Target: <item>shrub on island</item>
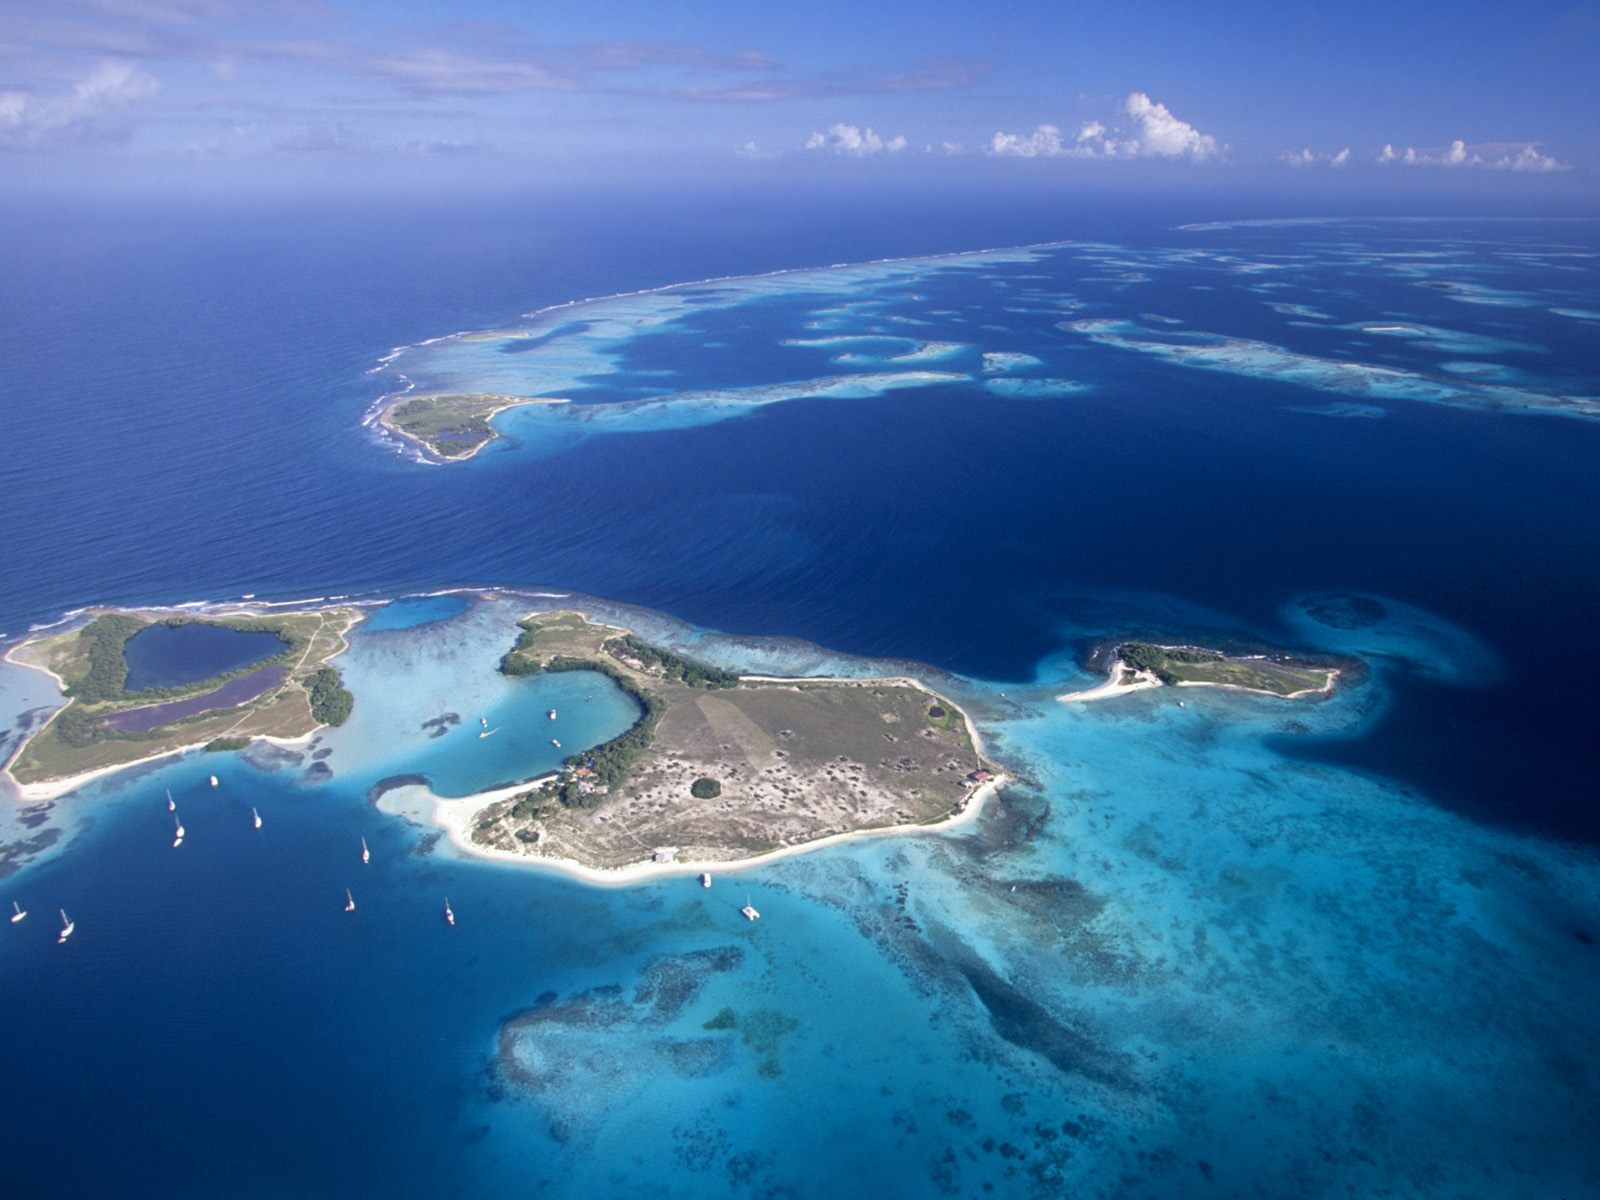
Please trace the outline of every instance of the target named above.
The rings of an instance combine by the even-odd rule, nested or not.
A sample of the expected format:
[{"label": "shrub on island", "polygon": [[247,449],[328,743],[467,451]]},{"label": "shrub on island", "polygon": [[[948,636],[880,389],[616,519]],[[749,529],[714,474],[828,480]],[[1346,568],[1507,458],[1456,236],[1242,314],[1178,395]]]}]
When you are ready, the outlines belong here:
[{"label": "shrub on island", "polygon": [[719,797],[722,791],[720,783],[715,779],[707,777],[700,777],[693,781],[690,790],[692,795],[696,798],[704,800]]},{"label": "shrub on island", "polygon": [[321,724],[332,726],[342,725],[353,709],[353,694],[343,687],[341,678],[337,670],[331,667],[322,667],[306,683],[309,694],[312,715]]},{"label": "shrub on island", "polygon": [[204,746],[204,752],[221,752],[242,750],[248,746],[252,739],[247,736],[224,736],[213,739]]}]

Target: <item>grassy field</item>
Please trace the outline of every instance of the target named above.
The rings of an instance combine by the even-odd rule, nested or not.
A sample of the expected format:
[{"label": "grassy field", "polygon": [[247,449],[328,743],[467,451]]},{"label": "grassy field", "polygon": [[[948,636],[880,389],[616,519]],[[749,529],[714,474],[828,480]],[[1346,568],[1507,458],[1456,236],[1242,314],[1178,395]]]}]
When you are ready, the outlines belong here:
[{"label": "grassy field", "polygon": [[381,419],[384,426],[422,445],[430,452],[443,459],[462,459],[470,457],[498,435],[489,422],[493,415],[509,407],[530,403],[561,403],[565,401],[482,393],[425,395],[403,398],[385,411]]},{"label": "grassy field", "polygon": [[[681,859],[711,861],[739,858],[848,831],[929,823],[948,818],[969,795],[968,773],[983,766],[964,717],[955,706],[910,680],[742,682],[732,687],[690,687],[606,648],[623,631],[591,623],[574,612],[535,615],[527,655],[545,662],[554,657],[602,661],[661,702],[662,713],[651,743],[623,780],[590,808],[567,807],[554,800],[525,804],[505,800],[482,812],[474,837],[485,845],[536,855],[570,858],[591,866],[623,866],[671,846]],[[701,800],[690,793],[697,778],[715,779],[721,795]]]},{"label": "grassy field", "polygon": [[1159,646],[1148,643],[1127,643],[1117,649],[1118,658],[1128,667],[1149,672],[1168,685],[1196,684],[1233,687],[1263,692],[1283,697],[1330,690],[1339,672],[1335,669],[1297,660],[1285,655],[1232,656],[1198,647]]},{"label": "grassy field", "polygon": [[[11,775],[22,784],[44,783],[103,768],[118,766],[190,745],[203,744],[220,738],[299,737],[317,728],[303,682],[345,647],[345,634],[359,618],[358,610],[346,608],[258,617],[251,613],[212,614],[219,618],[255,617],[252,626],[279,631],[299,646],[282,683],[240,706],[209,711],[139,734],[108,736],[77,746],[61,736],[63,710],[28,740],[9,767]],[[30,640],[12,652],[13,660],[51,670],[68,687],[87,675],[88,663],[80,628]],[[69,698],[67,706],[90,719],[212,691],[218,682],[206,679],[158,700],[135,697],[92,704]],[[150,622],[171,616],[170,612],[135,612],[127,614]]]}]

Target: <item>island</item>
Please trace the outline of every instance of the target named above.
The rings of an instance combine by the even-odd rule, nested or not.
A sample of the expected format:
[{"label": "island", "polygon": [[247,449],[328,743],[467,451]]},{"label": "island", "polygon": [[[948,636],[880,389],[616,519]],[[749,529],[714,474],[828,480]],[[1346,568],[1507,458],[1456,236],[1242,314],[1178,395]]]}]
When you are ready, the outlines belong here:
[{"label": "island", "polygon": [[1108,679],[1097,687],[1058,696],[1064,702],[1081,703],[1158,687],[1213,687],[1257,693],[1287,699],[1330,694],[1341,674],[1341,667],[1275,651],[1247,654],[1228,654],[1213,649],[1189,645],[1164,645],[1140,641],[1128,641],[1101,648],[1094,659],[1109,659]]},{"label": "island", "polygon": [[178,610],[89,609],[71,628],[40,631],[10,650],[7,660],[52,675],[67,702],[24,740],[4,768],[28,799],[56,796],[95,776],[187,749],[238,750],[256,738],[290,742],[346,720],[354,700],[329,661],[346,648],[346,635],[361,616],[359,608],[343,607],[296,611],[208,610],[204,618]]},{"label": "island", "polygon": [[461,801],[438,801],[435,814],[464,849],[493,856],[566,863],[594,873],[645,867],[646,873],[740,862],[867,833],[937,826],[973,815],[1005,775],[985,757],[974,724],[954,703],[914,678],[790,678],[734,674],[649,643],[628,629],[601,623],[576,610],[530,614],[499,665],[510,676],[586,669],[606,676],[638,703],[637,722],[612,740],[569,756],[559,772],[532,783]]},{"label": "island", "polygon": [[509,408],[529,404],[561,404],[569,402],[563,398],[517,396],[492,393],[463,393],[459,394],[404,394],[394,397],[380,411],[378,421],[381,427],[405,439],[440,461],[463,461],[471,458],[499,435],[491,423],[491,417]]}]

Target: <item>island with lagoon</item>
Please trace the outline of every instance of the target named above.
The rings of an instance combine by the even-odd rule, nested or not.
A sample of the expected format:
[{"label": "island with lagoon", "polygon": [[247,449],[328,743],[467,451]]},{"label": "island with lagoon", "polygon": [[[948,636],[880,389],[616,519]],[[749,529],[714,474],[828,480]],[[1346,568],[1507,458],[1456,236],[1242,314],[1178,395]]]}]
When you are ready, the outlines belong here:
[{"label": "island with lagoon", "polygon": [[22,742],[4,768],[27,799],[59,795],[92,777],[188,749],[234,750],[257,738],[294,742],[325,726],[343,723],[353,702],[331,660],[346,648],[346,635],[361,618],[361,609],[346,606],[281,612],[244,608],[208,611],[202,616],[171,609],[92,609],[68,627],[41,630],[7,652],[8,661],[45,672],[54,678],[66,702]]}]

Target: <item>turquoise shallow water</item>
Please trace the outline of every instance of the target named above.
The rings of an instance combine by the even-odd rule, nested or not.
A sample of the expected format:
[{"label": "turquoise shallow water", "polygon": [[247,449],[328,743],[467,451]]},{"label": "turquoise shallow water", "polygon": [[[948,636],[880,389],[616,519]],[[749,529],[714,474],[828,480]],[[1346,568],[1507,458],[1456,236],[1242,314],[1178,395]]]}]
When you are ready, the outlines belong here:
[{"label": "turquoise shallow water", "polygon": [[[15,1097],[5,1129],[8,1191],[23,1195],[1252,1196],[1575,1196],[1596,1192],[1598,864],[1593,849],[1594,599],[1600,592],[1594,421],[1530,414],[1528,397],[1593,397],[1593,234],[1580,223],[1148,228],[956,268],[897,265],[780,284],[706,286],[711,305],[627,301],[633,331],[577,322],[555,363],[592,403],[584,420],[543,411],[468,466],[423,466],[361,431],[359,414],[422,354],[365,377],[383,348],[579,295],[774,263],[739,259],[723,230],[664,266],[593,243],[527,252],[540,271],[506,268],[515,226],[494,225],[484,265],[432,262],[423,288],[408,274],[435,239],[402,236],[363,213],[360,229],[284,248],[281,228],[200,226],[77,276],[34,237],[4,245],[7,377],[40,427],[23,454],[0,446],[0,473],[16,502],[2,604],[13,630],[88,600],[355,594],[368,599],[449,584],[578,587],[673,613],[619,607],[616,618],[729,667],[818,674],[918,670],[965,703],[1020,782],[968,829],[833,848],[734,876],[607,889],[456,856],[393,784],[421,774],[449,793],[530,776],[630,719],[624,700],[582,676],[507,681],[492,669],[532,597],[495,604],[424,595],[378,610],[338,662],[358,700],[350,723],[303,746],[184,758],[1,813],[4,887],[31,915],[0,930],[0,1072]],[[1096,642],[1129,634],[1348,653],[1365,664],[1332,701],[1294,705],[1216,692],[1144,693],[1085,708],[1053,698],[1097,681],[1080,665]],[[8,749],[57,699],[44,675],[0,667],[0,746]],[[952,239],[860,238],[842,251],[783,250],[788,263],[991,244],[975,214]],[[524,337],[438,360],[513,384],[538,367]],[[182,502],[194,536],[149,554],[150,521]],[[71,944],[54,945],[56,907],[79,922]],[[190,833],[172,849],[167,787]],[[1059,242],[1059,214],[1027,228]]]},{"label": "turquoise shallow water", "polygon": [[[1310,641],[1378,663],[1370,677],[1329,701],[1302,705],[1213,691],[1161,691],[1072,706],[1053,697],[1094,681],[1063,658],[1041,662],[1035,682],[1006,687],[932,675],[976,713],[990,746],[1025,779],[962,833],[864,842],[717,879],[709,892],[687,878],[601,890],[529,870],[459,861],[433,831],[368,807],[379,779],[420,772],[463,790],[492,775],[471,719],[434,740],[413,719],[441,703],[543,736],[550,697],[597,741],[622,711],[582,708],[586,676],[506,681],[492,667],[530,601],[506,600],[405,629],[358,631],[342,663],[361,717],[300,751],[193,757],[62,805],[93,823],[71,849],[9,881],[36,909],[5,943],[8,1010],[44,1037],[102,1039],[135,1023],[140,1035],[98,1068],[71,1052],[48,1067],[12,1049],[6,1068],[47,1117],[65,1118],[82,1072],[101,1073],[124,1099],[102,1119],[112,1160],[178,1171],[178,1151],[145,1148],[141,1127],[186,1093],[221,1088],[231,1099],[186,1126],[231,1157],[173,1195],[272,1178],[272,1188],[420,1187],[429,1194],[823,1194],[1118,1194],[1132,1180],[1157,1193],[1469,1194],[1491,1172],[1518,1194],[1554,1189],[1580,1195],[1597,1164],[1573,1142],[1595,1109],[1588,1077],[1574,1068],[1600,1054],[1593,1027],[1570,1017],[1594,982],[1595,864],[1589,854],[1474,826],[1385,781],[1283,758],[1281,743],[1356,730],[1381,717],[1385,678],[1417,662],[1463,688],[1487,665],[1471,636],[1414,608],[1371,620],[1376,598],[1311,596],[1284,611]],[[852,673],[905,670],[792,643],[728,639],[650,617],[653,634],[746,669]],[[243,1131],[263,1120],[316,1148],[315,1170],[282,1169]],[[162,790],[172,787],[190,838],[172,851]],[[51,945],[57,904],[80,925],[69,948]],[[548,766],[536,744],[504,770],[521,777]],[[84,855],[102,864],[93,882],[72,869]],[[238,1041],[249,1029],[272,1032],[256,1052]],[[409,1130],[404,1149],[379,1129],[392,1121]],[[764,915],[752,926],[736,910],[749,898]],[[380,1169],[366,1155],[373,1138],[389,1147]]]}]

